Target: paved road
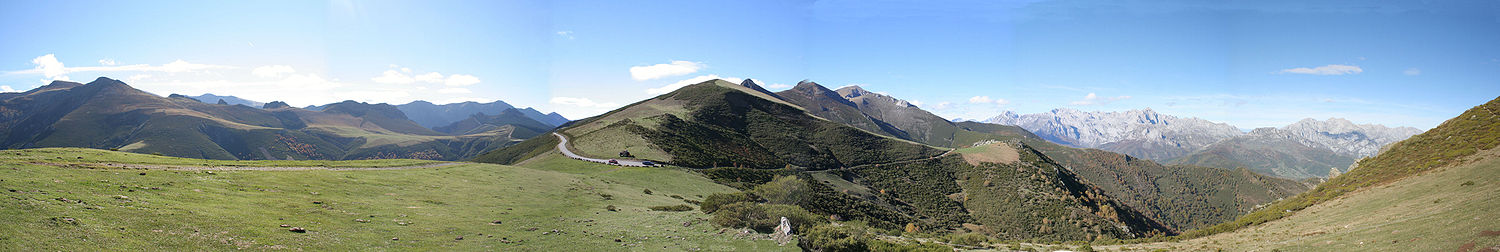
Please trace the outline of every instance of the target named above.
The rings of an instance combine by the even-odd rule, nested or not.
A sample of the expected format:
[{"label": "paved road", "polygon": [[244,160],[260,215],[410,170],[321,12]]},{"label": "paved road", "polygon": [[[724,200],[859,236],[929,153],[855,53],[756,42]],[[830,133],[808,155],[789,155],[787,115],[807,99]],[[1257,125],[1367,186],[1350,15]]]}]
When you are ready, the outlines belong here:
[{"label": "paved road", "polygon": [[[559,133],[554,132],[553,135],[559,138],[560,141],[557,148],[561,153],[568,157],[575,159],[599,163],[607,163],[608,159],[599,159],[584,157],[571,152],[567,147],[568,139]],[[643,160],[619,159],[614,159],[622,166],[646,166]]]}]

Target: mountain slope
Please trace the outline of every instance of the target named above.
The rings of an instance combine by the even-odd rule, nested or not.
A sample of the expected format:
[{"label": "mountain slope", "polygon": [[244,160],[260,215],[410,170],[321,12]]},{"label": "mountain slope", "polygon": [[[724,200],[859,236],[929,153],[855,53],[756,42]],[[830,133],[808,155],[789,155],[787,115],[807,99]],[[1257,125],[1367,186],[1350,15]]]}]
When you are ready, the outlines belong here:
[{"label": "mountain slope", "polygon": [[158,153],[171,156],[216,159],[358,159],[403,157],[453,160],[470,156],[511,143],[510,139],[497,135],[482,135],[459,137],[445,136],[412,123],[391,106],[347,102],[329,105],[324,113],[286,107],[261,109],[242,105],[225,105],[205,103],[183,96],[161,97],[137,90],[119,81],[102,77],[85,85],[61,82],[33,90],[0,102],[0,145],[6,148],[66,147],[110,148],[140,153]]},{"label": "mountain slope", "polygon": [[512,130],[519,129],[525,132],[521,134],[513,135],[514,139],[525,139],[530,138],[541,133],[550,131],[553,127],[544,123],[536,121],[526,115],[520,110],[512,108],[502,111],[498,114],[494,115],[477,114],[473,115],[467,119],[452,123],[446,126],[436,127],[433,129],[446,134],[459,135],[465,135],[482,133],[499,129],[506,126],[511,126]]},{"label": "mountain slope", "polygon": [[1094,184],[1113,198],[1177,230],[1186,230],[1231,220],[1261,205],[1269,203],[1279,198],[1288,197],[1307,190],[1308,186],[1296,181],[1271,177],[1248,171],[1184,165],[1162,165],[1152,161],[1101,150],[1072,148],[1047,141],[1019,127],[975,122],[960,122],[959,142],[969,144],[993,140],[1022,145],[1036,150]]},{"label": "mountain slope", "polygon": [[1392,128],[1371,124],[1357,125],[1341,118],[1331,118],[1325,121],[1306,119],[1281,128],[1260,128],[1246,134],[1217,142],[1191,154],[1168,161],[1169,163],[1219,167],[1244,167],[1266,174],[1291,178],[1328,177],[1330,169],[1348,167],[1357,159],[1376,154],[1383,147],[1421,132],[1415,128],[1405,127]]},{"label": "mountain slope", "polygon": [[855,103],[843,98],[839,93],[828,89],[814,82],[801,81],[794,88],[775,93],[782,99],[805,109],[808,113],[831,121],[838,122],[874,133],[905,139],[911,139],[910,135],[906,132],[889,124],[873,118],[861,111]]},{"label": "mountain slope", "polygon": [[[1263,223],[1302,213],[1306,208],[1339,198],[1351,193],[1380,186],[1385,187],[1394,182],[1434,170],[1457,169],[1451,167],[1470,165],[1493,159],[1494,154],[1474,155],[1478,153],[1493,153],[1493,149],[1500,144],[1500,110],[1500,99],[1496,99],[1470,109],[1430,130],[1394,144],[1378,155],[1358,161],[1355,168],[1318,186],[1312,190],[1273,204],[1236,220],[1186,234],[1183,238],[1195,238],[1240,229],[1244,227]],[[1492,169],[1483,172],[1493,173]]]},{"label": "mountain slope", "polygon": [[1500,192],[1500,171],[1500,151],[1495,148],[1500,141],[1500,97],[1468,110],[1430,130],[1394,144],[1378,155],[1359,161],[1357,167],[1320,185],[1313,190],[1274,204],[1232,222],[1186,234],[1182,238],[1197,238],[1178,242],[1134,245],[1127,246],[1142,249],[1189,246],[1199,249],[1227,246],[1233,247],[1288,248],[1295,250],[1357,250],[1374,249],[1400,251],[1471,250],[1486,248],[1500,248],[1500,227],[1493,220],[1500,219],[1500,212],[1493,211],[1500,203],[1492,198]]},{"label": "mountain slope", "polygon": [[1254,130],[1246,135],[1220,141],[1192,154],[1169,161],[1168,163],[1230,168],[1247,168],[1262,174],[1291,178],[1299,178],[1328,177],[1331,168],[1342,168],[1350,166],[1355,160],[1355,156],[1336,153],[1328,148],[1310,146],[1302,141],[1303,137],[1290,134],[1284,131],[1272,128],[1262,128]]},{"label": "mountain slope", "polygon": [[482,113],[488,115],[494,115],[509,109],[519,109],[527,117],[550,126],[557,126],[569,120],[555,113],[545,114],[530,108],[517,108],[502,101],[496,101],[487,103],[467,102],[444,104],[440,105],[425,101],[418,100],[406,104],[396,105],[397,109],[406,114],[410,119],[423,127],[434,128],[445,126],[464,120],[469,119],[472,115]]},{"label": "mountain slope", "polygon": [[953,137],[958,129],[953,123],[919,108],[906,101],[889,96],[865,90],[858,86],[849,86],[835,90],[839,95],[855,104],[860,111],[876,120],[889,124],[905,132],[911,140],[934,146],[947,147],[954,147],[952,143]]}]

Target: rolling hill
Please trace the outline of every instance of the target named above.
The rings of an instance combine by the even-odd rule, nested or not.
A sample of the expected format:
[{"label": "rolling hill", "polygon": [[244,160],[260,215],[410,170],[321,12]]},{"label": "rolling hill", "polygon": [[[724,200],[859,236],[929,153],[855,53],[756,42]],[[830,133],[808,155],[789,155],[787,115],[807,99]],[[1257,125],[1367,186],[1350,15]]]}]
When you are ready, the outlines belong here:
[{"label": "rolling hill", "polygon": [[570,121],[556,113],[544,114],[532,108],[517,108],[502,101],[496,101],[487,103],[469,102],[452,103],[440,105],[421,100],[395,106],[396,108],[406,114],[411,120],[424,127],[435,128],[449,125],[467,119],[476,114],[496,115],[508,109],[517,109],[527,117],[550,126],[556,126]]},{"label": "rolling hill", "polygon": [[513,142],[507,134],[492,134],[449,136],[423,127],[409,120],[395,106],[347,101],[328,105],[321,111],[311,111],[289,107],[279,102],[268,103],[266,108],[205,103],[183,96],[161,97],[135,89],[120,81],[102,77],[87,84],[60,81],[26,92],[10,94],[0,104],[0,145],[5,148],[84,147],[197,158],[233,160],[414,158],[448,160],[464,159]]}]

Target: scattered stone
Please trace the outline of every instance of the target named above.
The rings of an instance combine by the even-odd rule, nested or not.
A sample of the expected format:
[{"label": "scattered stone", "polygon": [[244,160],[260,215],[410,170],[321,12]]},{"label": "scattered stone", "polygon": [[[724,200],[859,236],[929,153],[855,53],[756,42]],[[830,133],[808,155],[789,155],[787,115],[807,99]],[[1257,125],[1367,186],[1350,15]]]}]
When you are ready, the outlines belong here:
[{"label": "scattered stone", "polygon": [[311,203],[316,204],[321,204],[324,202],[320,201],[314,201]]},{"label": "scattered stone", "polygon": [[459,236],[454,239],[456,240],[463,240],[464,238],[463,236]]},{"label": "scattered stone", "polygon": [[290,232],[299,233],[304,233],[307,231],[303,228],[299,227],[293,227],[289,229]]},{"label": "scattered stone", "polygon": [[394,237],[390,239],[393,241],[397,241],[400,239],[398,238]]},{"label": "scattered stone", "polygon": [[138,174],[143,176],[147,174],[144,172],[141,172]]},{"label": "scattered stone", "polygon": [[500,220],[496,220],[490,223],[496,225],[502,224],[502,221]]},{"label": "scattered stone", "polygon": [[280,227],[285,228],[290,227],[290,225],[289,225],[284,224],[280,225]]},{"label": "scattered stone", "polygon": [[371,222],[369,220],[361,219],[355,219],[356,222],[365,223]]}]

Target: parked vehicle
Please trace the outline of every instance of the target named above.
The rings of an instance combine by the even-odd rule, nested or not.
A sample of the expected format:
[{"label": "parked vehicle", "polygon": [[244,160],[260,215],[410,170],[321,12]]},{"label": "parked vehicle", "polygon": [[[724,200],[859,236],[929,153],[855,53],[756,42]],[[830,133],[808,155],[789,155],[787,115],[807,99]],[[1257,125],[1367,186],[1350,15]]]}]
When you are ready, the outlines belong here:
[{"label": "parked vehicle", "polygon": [[611,159],[607,161],[608,164],[613,165],[619,165],[619,162],[617,160]]},{"label": "parked vehicle", "polygon": [[642,164],[646,166],[655,166],[656,164],[654,162],[648,161],[643,161]]}]

